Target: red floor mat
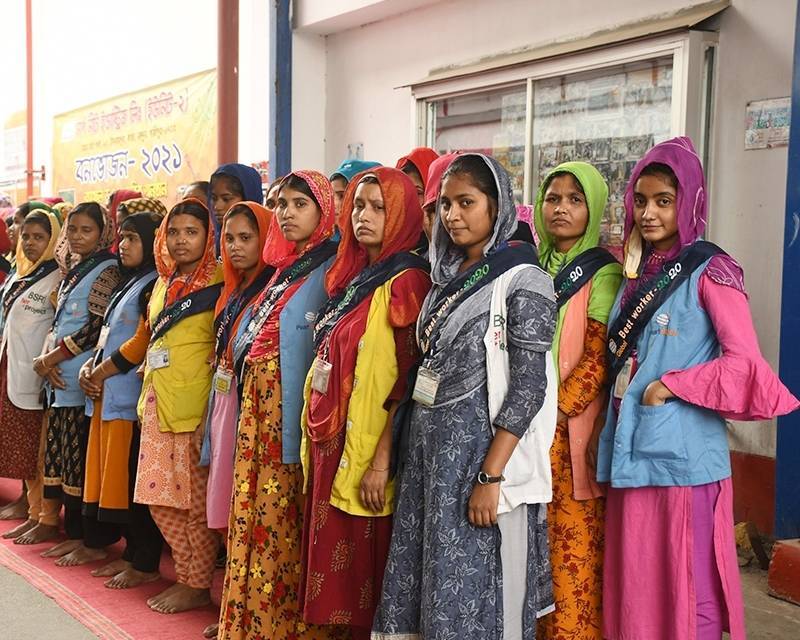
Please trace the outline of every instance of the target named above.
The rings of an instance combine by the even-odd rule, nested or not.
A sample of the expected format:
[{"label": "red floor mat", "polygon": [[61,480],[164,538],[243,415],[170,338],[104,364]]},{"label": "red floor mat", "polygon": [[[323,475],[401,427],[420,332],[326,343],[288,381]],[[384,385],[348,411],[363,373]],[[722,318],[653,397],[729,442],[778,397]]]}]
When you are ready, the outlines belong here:
[{"label": "red floor mat", "polygon": [[[100,638],[108,640],[196,640],[202,637],[202,630],[217,619],[223,572],[217,569],[212,594],[214,604],[205,608],[179,614],[167,615],[154,612],[147,607],[146,600],[174,582],[173,562],[167,553],[162,557],[161,566],[162,580],[133,589],[123,590],[112,590],[104,587],[104,578],[93,578],[88,571],[122,555],[122,546],[118,544],[110,549],[109,559],[83,566],[62,568],[54,565],[53,560],[40,557],[40,553],[48,548],[51,543],[33,546],[14,545],[12,541],[0,538],[0,563],[21,576],[56,603]],[[20,481],[0,479],[0,504],[5,504],[20,494]],[[0,521],[0,534],[18,525],[20,521]]]}]

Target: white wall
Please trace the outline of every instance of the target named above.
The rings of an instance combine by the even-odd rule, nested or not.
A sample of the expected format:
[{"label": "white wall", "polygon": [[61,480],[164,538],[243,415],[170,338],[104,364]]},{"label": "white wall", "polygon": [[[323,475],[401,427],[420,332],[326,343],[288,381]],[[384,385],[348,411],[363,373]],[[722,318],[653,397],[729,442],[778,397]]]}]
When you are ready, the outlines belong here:
[{"label": "white wall", "polygon": [[324,170],[326,163],[325,153],[326,147],[326,104],[327,96],[326,87],[327,73],[326,38],[313,32],[296,32],[293,35],[292,119],[292,167]]},{"label": "white wall", "polygon": [[[791,92],[795,17],[798,4],[793,0],[734,0],[734,4],[721,15],[714,137],[712,142],[711,181],[712,215],[710,219],[710,237],[740,261],[745,271],[745,280],[763,353],[770,364],[777,369],[779,350],[784,218],[786,192],[787,148],[744,151],[744,120],[746,104],[752,100],[789,96]],[[737,450],[775,456],[775,421],[767,423],[747,423],[735,426],[732,444]]]},{"label": "white wall", "polygon": [[[269,8],[268,3],[261,0],[239,0],[240,39],[239,46],[239,122],[238,161],[245,164],[267,160],[269,156],[269,111],[270,97],[269,74],[269,43],[268,32]],[[216,24],[216,12],[212,23]],[[216,56],[216,43],[213,49]],[[212,66],[216,67],[216,60]]]},{"label": "white wall", "polygon": [[344,156],[348,142],[364,142],[366,158],[389,162],[403,155],[413,142],[411,135],[413,128],[410,89],[397,87],[425,78],[431,70],[450,65],[456,65],[517,49],[583,35],[692,4],[675,0],[645,3],[628,0],[611,0],[595,5],[579,0],[498,0],[488,3],[481,0],[448,0],[384,20],[327,36],[327,70],[326,165],[329,170]]},{"label": "white wall", "polygon": [[[413,145],[414,110],[410,88],[396,88],[426,77],[431,70],[565,38],[576,37],[698,3],[675,0],[648,2],[623,0],[589,3],[579,0],[497,0],[450,0],[326,36],[325,66],[325,169],[331,171],[345,155],[348,143],[363,142],[365,158],[392,164]],[[777,367],[779,340],[781,258],[787,150],[743,151],[745,103],[750,100],[790,95],[796,2],[789,0],[733,0],[733,6],[722,13],[717,73],[717,93],[710,176],[712,209],[710,236],[740,260],[746,272],[754,316],[765,358]],[[775,449],[774,422],[735,427],[734,448],[773,457]],[[307,107],[295,102],[295,115]],[[295,116],[295,131],[305,124]]]},{"label": "white wall", "polygon": [[298,29],[323,35],[381,20],[428,5],[433,4],[442,0],[295,0],[294,5],[293,26]]},{"label": "white wall", "polygon": [[[0,18],[7,36],[0,39],[0,60],[2,60],[2,100],[0,100],[0,130],[8,119],[15,112],[25,109],[26,93],[25,2],[3,2],[0,9]],[[0,163],[0,174],[4,168],[5,163]]]}]

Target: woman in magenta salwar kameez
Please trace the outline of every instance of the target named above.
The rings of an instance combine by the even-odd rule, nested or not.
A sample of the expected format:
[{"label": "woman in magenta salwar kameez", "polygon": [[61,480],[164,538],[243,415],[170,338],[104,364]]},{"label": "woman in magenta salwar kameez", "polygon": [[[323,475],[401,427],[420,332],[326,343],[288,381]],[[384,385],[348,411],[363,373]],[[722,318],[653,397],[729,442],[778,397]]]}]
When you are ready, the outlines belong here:
[{"label": "woman in magenta salwar kameez", "polygon": [[760,353],[739,265],[715,245],[700,240],[706,223],[705,181],[701,164],[689,138],[675,138],[653,147],[635,167],[625,195],[626,206],[624,280],[609,322],[609,359],[613,395],[599,447],[598,481],[610,483],[607,499],[603,603],[604,637],[610,640],[720,640],[723,630],[730,630],[731,640],[745,639],[743,605],[733,530],[732,482],[725,420],[762,420],[794,411],[799,401],[782,385]]}]

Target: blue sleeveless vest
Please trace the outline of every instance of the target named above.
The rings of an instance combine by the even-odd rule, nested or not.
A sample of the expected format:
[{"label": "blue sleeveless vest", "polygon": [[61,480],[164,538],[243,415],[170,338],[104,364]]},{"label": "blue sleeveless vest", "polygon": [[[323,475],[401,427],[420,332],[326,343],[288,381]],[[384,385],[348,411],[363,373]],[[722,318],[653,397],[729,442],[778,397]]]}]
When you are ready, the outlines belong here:
[{"label": "blue sleeveless vest", "polygon": [[[107,268],[116,264],[115,258],[103,261],[87,274],[69,294],[57,311],[53,331],[57,344],[64,338],[72,334],[86,324],[89,319],[88,299],[91,289],[99,275]],[[93,356],[93,349],[89,349],[60,363],[61,374],[66,386],[64,390],[56,389],[54,407],[79,407],[85,405],[85,395],[78,385],[78,373],[83,364]]]},{"label": "blue sleeveless vest", "polygon": [[[143,275],[128,289],[112,311],[110,317],[106,318],[109,327],[109,331],[103,351],[104,357],[108,357],[115,352],[126,342],[135,335],[141,316],[141,310],[139,306],[139,299],[143,290],[156,279],[157,274],[155,270]],[[118,420],[137,421],[137,404],[141,390],[142,380],[137,374],[137,366],[126,373],[112,376],[106,379],[103,384],[102,405],[102,413],[101,417],[103,421]],[[92,416],[94,403],[87,399],[86,408],[86,416]]]},{"label": "blue sleeveless vest", "polygon": [[325,272],[330,265],[332,259],[311,273],[283,309],[279,317],[280,337],[280,354],[282,409],[282,463],[300,463],[300,444],[301,436],[300,419],[303,406],[303,390],[306,377],[314,355],[312,327],[315,315],[328,297],[324,287]]},{"label": "blue sleeveless vest", "polygon": [[[656,312],[636,342],[638,368],[622,398],[618,416],[611,401],[599,444],[597,481],[611,483],[613,487],[674,486],[697,486],[730,477],[731,473],[725,420],[716,413],[675,398],[660,406],[642,406],[641,399],[646,386],[669,371],[686,369],[718,357],[720,349],[712,323],[700,305],[698,297],[698,284],[708,260],[687,279]],[[609,327],[620,313],[621,289],[611,313]]]}]

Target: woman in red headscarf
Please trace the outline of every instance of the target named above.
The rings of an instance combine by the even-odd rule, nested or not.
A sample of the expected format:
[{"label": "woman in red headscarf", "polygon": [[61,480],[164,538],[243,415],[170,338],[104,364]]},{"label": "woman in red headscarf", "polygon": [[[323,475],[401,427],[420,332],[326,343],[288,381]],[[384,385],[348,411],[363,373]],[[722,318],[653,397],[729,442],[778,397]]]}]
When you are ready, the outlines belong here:
[{"label": "woman in red headscarf", "polygon": [[[110,193],[107,205],[108,214],[110,218],[118,229],[120,225],[117,219],[119,206],[124,202],[128,200],[142,197],[142,192],[126,189],[120,189]],[[116,253],[118,248],[118,241],[115,240],[111,249],[113,253]]]},{"label": "woman in red headscarf", "polygon": [[440,156],[433,149],[426,147],[418,147],[399,159],[395,167],[401,170],[410,178],[415,187],[420,206],[424,205],[426,199],[425,197],[430,165]]},{"label": "woman in red headscarf", "polygon": [[295,171],[280,181],[277,204],[262,258],[275,274],[238,330],[231,352],[234,370],[243,384],[234,463],[233,494],[227,539],[228,557],[222,597],[218,637],[226,640],[268,637],[277,640],[327,640],[331,630],[304,624],[298,604],[298,571],[302,522],[302,472],[299,462],[302,385],[313,355],[310,318],[327,298],[323,275],[337,248],[332,240],[335,213],[332,187],[326,178],[315,171]]},{"label": "woman in red headscarf", "polygon": [[390,537],[393,485],[389,478],[392,416],[405,390],[407,374],[417,357],[415,325],[422,303],[431,285],[425,260],[411,253],[419,238],[422,214],[414,183],[400,170],[378,167],[353,178],[346,192],[342,210],[350,220],[341,229],[342,237],[335,261],[325,279],[330,300],[318,315],[314,335],[315,358],[305,388],[303,460],[307,486],[306,519],[303,536],[303,564],[301,600],[305,620],[310,623],[350,625],[353,638],[368,638],[381,586]]}]

